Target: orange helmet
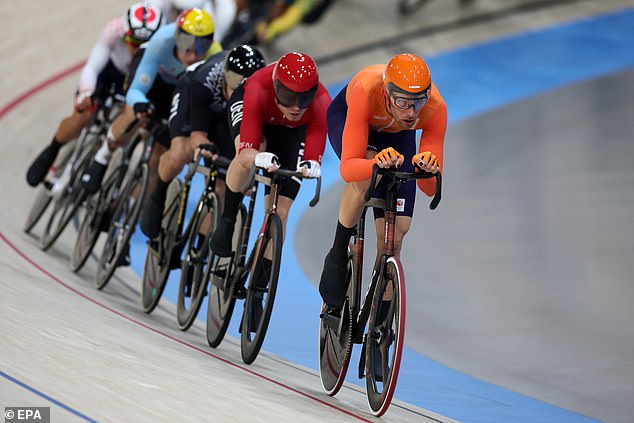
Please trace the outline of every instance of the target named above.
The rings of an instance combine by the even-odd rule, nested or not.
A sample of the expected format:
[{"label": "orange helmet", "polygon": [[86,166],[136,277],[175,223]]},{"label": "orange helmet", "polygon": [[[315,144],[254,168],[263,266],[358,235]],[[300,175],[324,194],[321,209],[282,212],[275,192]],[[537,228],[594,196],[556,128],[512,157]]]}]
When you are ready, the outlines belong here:
[{"label": "orange helmet", "polygon": [[383,76],[384,83],[389,92],[396,90],[404,93],[417,94],[421,93],[427,90],[431,87],[431,79],[428,67],[424,60],[418,56],[413,54],[400,54],[393,57],[387,64]]}]

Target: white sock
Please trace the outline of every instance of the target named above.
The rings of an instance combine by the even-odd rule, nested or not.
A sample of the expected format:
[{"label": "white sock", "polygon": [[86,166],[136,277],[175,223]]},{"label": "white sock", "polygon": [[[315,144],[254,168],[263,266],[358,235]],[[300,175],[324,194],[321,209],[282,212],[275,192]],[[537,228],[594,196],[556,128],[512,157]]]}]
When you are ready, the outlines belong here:
[{"label": "white sock", "polygon": [[109,144],[107,139],[100,148],[95,155],[95,161],[103,165],[107,165],[112,155],[112,151],[110,149]]}]

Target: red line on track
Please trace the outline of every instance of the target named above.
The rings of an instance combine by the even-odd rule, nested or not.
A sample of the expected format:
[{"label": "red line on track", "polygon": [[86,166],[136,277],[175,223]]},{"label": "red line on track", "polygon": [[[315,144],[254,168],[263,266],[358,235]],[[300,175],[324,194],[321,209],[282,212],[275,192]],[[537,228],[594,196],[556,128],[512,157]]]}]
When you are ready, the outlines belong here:
[{"label": "red line on track", "polygon": [[58,73],[29,89],[12,100],[0,109],[0,121],[7,114],[23,102],[39,92],[80,70],[85,65],[85,60],[84,60]]}]

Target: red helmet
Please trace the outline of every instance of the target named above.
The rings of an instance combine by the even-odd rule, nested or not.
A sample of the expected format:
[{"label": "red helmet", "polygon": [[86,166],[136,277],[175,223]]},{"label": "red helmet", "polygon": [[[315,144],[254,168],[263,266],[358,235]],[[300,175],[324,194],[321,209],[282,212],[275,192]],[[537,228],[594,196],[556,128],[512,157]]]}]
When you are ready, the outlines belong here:
[{"label": "red helmet", "polygon": [[280,103],[284,106],[290,107],[294,105],[304,108],[308,106],[314,98],[317,91],[319,79],[317,67],[313,59],[309,56],[303,53],[297,52],[292,52],[284,55],[278,60],[273,71],[273,79],[276,97]]}]

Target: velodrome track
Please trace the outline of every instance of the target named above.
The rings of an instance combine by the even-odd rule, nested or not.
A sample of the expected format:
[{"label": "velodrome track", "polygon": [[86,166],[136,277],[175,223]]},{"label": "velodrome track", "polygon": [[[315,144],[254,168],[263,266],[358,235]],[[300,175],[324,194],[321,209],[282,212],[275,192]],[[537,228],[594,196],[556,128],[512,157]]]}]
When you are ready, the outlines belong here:
[{"label": "velodrome track", "polygon": [[[0,260],[2,291],[1,315],[3,379],[0,390],[2,405],[31,404],[51,407],[55,422],[86,418],[108,421],[170,421],[174,419],[228,421],[340,421],[371,420],[361,390],[352,384],[335,401],[322,394],[316,374],[304,357],[294,363],[280,358],[274,332],[269,333],[265,349],[274,350],[279,356],[264,352],[251,367],[240,365],[238,344],[230,338],[215,352],[206,346],[202,324],[185,334],[175,330],[173,308],[167,301],[149,318],[138,309],[138,278],[131,269],[121,269],[116,279],[103,293],[95,291],[91,279],[94,262],[78,276],[68,272],[66,262],[73,239],[71,230],[47,254],[38,250],[36,240],[20,231],[33,194],[22,179],[26,167],[68,108],[74,84],[73,64],[80,62],[92,43],[104,16],[112,16],[125,7],[103,2],[84,6],[59,2],[45,12],[35,10],[29,15],[35,23],[57,18],[46,39],[38,39],[24,49],[16,38],[3,37],[2,55],[15,61],[2,60],[2,102],[0,155],[5,203],[0,213],[2,239]],[[452,328],[448,319],[460,310],[455,304],[444,320],[442,306],[461,296],[438,289],[434,298],[447,298],[432,308],[434,328],[417,332],[416,317],[409,316],[410,347],[443,362],[443,357],[455,368],[531,396],[605,421],[627,421],[632,415],[631,404],[627,404],[627,375],[632,375],[631,361],[607,362],[602,366],[624,365],[606,381],[596,380],[595,398],[611,397],[613,401],[585,408],[570,379],[557,387],[557,370],[551,373],[552,379],[529,376],[531,357],[533,337],[494,337],[485,332],[497,329],[492,321],[483,321],[483,333],[477,333],[490,344],[476,347],[466,365],[455,337],[442,344],[444,331],[468,331],[470,327]],[[469,392],[453,391],[453,386],[442,393],[426,392],[417,394],[432,397],[430,410],[467,421],[587,421],[581,414],[535,407],[545,413],[534,420],[512,410],[526,405],[511,401],[506,406],[494,405],[495,395],[469,408]],[[510,362],[488,363],[480,358],[496,354],[494,343],[517,342],[522,353],[519,362],[528,364],[514,373],[499,370]],[[612,313],[596,309],[596,316],[610,316],[600,323],[616,323],[612,330],[621,341],[605,347],[618,352],[631,346],[631,330],[618,325],[632,315],[625,309],[613,307]],[[382,421],[447,421],[434,412],[397,402]],[[339,82],[363,64],[344,63],[341,67],[332,64],[319,68],[326,83]],[[439,51],[476,39],[486,39],[481,28],[476,35],[454,34],[432,45]],[[566,373],[582,382],[586,364],[596,357],[588,352],[588,357],[576,354]],[[626,225],[621,235],[618,254],[611,259],[618,273],[631,271],[619,255],[631,248]],[[333,219],[325,219],[325,239],[298,233],[296,245],[301,253],[301,241],[315,238],[321,252],[326,250]],[[310,279],[314,280],[321,258],[309,261],[299,253],[299,260]],[[24,98],[20,95],[65,68],[71,71]],[[625,283],[605,292],[618,295],[626,303],[632,292]],[[336,189],[324,196],[319,213],[336,203]],[[373,63],[385,50],[355,57],[357,62]],[[315,27],[296,36],[297,48],[309,51],[305,38]],[[450,131],[456,138],[474,130],[463,123]],[[9,18],[1,31],[10,35],[18,22]],[[624,180],[631,177],[632,167],[622,163]],[[605,86],[616,86],[632,79],[626,75]],[[502,113],[489,115],[489,122],[509,118]],[[13,7],[2,4],[3,24]],[[619,204],[628,211],[633,206],[627,196]],[[605,279],[621,281],[624,275],[607,273]],[[489,286],[484,293],[495,298],[495,286]],[[622,187],[615,195],[631,195],[631,190]],[[626,222],[619,209],[609,215]],[[629,2],[605,2],[618,9]],[[403,373],[415,373],[417,369],[404,365]],[[588,281],[589,293],[602,298]],[[292,44],[285,38],[276,48]],[[292,348],[294,340],[286,340],[285,348]],[[444,11],[429,5],[432,14]],[[431,338],[435,349],[417,344],[428,344]],[[586,6],[585,13],[601,12]],[[614,339],[601,337],[602,345]],[[77,24],[76,15],[87,17]],[[557,101],[559,91],[548,101]],[[605,389],[613,389],[612,395],[605,395]],[[341,17],[338,13],[326,25]],[[446,191],[446,203],[451,193],[451,189]],[[313,322],[310,337],[315,337]],[[537,292],[527,298],[539,297]]]}]

